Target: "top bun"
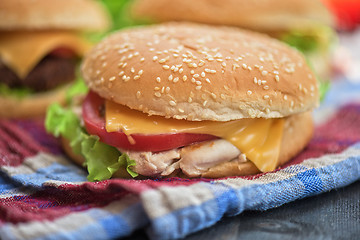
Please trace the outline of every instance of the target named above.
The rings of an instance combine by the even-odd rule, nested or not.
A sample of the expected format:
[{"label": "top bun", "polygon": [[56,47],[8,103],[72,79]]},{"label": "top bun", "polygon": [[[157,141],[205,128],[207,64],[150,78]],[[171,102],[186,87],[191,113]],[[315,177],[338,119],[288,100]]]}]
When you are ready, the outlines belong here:
[{"label": "top bun", "polygon": [[314,75],[299,52],[276,40],[261,34],[229,27],[218,27],[187,23],[169,23],[151,26],[135,28],[115,33],[98,44],[84,60],[82,67],[82,74],[90,88],[104,98],[151,115],[158,115],[180,119],[185,119],[194,121],[203,120],[225,121],[244,118],[271,118],[282,117],[310,110],[316,106],[318,101],[317,81]]},{"label": "top bun", "polygon": [[148,18],[155,21],[189,21],[201,23],[235,26],[247,28],[262,31],[273,31],[312,27],[313,23],[319,23],[327,25],[333,25],[334,21],[333,17],[324,5],[318,0],[258,0],[254,1],[244,0],[224,0],[220,1],[206,0],[145,0],[136,0],[133,6],[133,15],[137,18]]},{"label": "top bun", "polygon": [[91,0],[11,0],[0,0],[0,29],[5,30],[10,30],[57,29],[82,30],[104,30],[109,27],[110,22],[108,14],[99,2]]}]

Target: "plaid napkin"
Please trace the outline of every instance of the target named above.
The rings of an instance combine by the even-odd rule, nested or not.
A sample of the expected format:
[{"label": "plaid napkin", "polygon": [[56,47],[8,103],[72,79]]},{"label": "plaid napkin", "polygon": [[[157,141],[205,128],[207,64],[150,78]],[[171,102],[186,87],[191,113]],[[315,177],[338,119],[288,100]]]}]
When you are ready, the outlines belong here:
[{"label": "plaid napkin", "polygon": [[315,118],[318,124],[315,135],[307,148],[282,169],[269,173],[248,177],[234,177],[215,180],[205,179],[175,179],[129,180],[115,179],[99,182],[86,182],[86,172],[69,161],[63,153],[56,139],[46,134],[41,121],[16,121],[0,120],[0,239],[113,239],[129,235],[136,229],[145,228],[151,239],[171,239],[180,238],[214,224],[224,216],[234,216],[246,210],[264,210],[277,207],[294,200],[314,195],[347,185],[360,179],[360,85],[343,81],[335,83],[322,107],[315,112]]}]

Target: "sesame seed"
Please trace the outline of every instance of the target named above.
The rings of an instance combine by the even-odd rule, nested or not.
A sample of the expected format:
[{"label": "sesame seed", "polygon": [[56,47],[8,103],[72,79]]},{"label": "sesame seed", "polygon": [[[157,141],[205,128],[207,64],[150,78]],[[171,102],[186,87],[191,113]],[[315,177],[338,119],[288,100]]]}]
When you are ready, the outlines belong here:
[{"label": "sesame seed", "polygon": [[183,71],[183,68],[180,68],[179,71],[180,75]]},{"label": "sesame seed", "polygon": [[142,97],[141,96],[141,92],[139,91],[137,91],[136,96],[138,98]]},{"label": "sesame seed", "polygon": [[169,104],[172,106],[176,106],[176,102],[172,100],[168,102],[170,103]]},{"label": "sesame seed", "polygon": [[168,78],[169,81],[172,81],[173,79],[173,75],[170,75]]},{"label": "sesame seed", "polygon": [[196,83],[195,81],[196,85],[201,85],[202,84],[201,81],[196,81]]},{"label": "sesame seed", "polygon": [[117,78],[114,76],[113,76],[109,78],[109,81],[113,81]]},{"label": "sesame seed", "polygon": [[135,75],[134,78],[134,80],[136,80],[140,79],[140,76],[139,75]]},{"label": "sesame seed", "polygon": [[266,95],[262,98],[267,99],[271,98],[268,96],[270,95]]},{"label": "sesame seed", "polygon": [[125,68],[127,65],[127,63],[124,63],[122,66],[122,68]]},{"label": "sesame seed", "polygon": [[262,75],[265,76],[268,74],[268,71],[262,71]]},{"label": "sesame seed", "polygon": [[144,56],[143,58],[140,59],[140,62],[144,62],[145,60]]},{"label": "sesame seed", "polygon": [[183,77],[183,81],[186,81],[187,80],[187,76],[185,74]]},{"label": "sesame seed", "polygon": [[159,77],[157,77],[156,80],[159,84],[161,82],[161,78]]},{"label": "sesame seed", "polygon": [[192,77],[191,82],[195,83],[197,81],[195,80],[197,79],[193,78]]},{"label": "sesame seed", "polygon": [[269,88],[268,84],[267,86],[266,84],[263,88],[264,90],[268,90]]},{"label": "sesame seed", "polygon": [[157,97],[161,97],[161,93],[160,92],[156,92],[153,94]]},{"label": "sesame seed", "polygon": [[278,75],[275,75],[275,79],[278,83],[280,79]]},{"label": "sesame seed", "polygon": [[167,70],[171,68],[167,65],[163,65],[163,67],[162,65],[163,69]]},{"label": "sesame seed", "polygon": [[166,87],[165,90],[166,93],[169,93],[170,91],[170,87]]},{"label": "sesame seed", "polygon": [[211,83],[210,79],[208,78],[206,78],[205,81],[209,83]]},{"label": "sesame seed", "polygon": [[122,71],[119,73],[119,77],[120,76],[124,75],[124,71]]},{"label": "sesame seed", "polygon": [[159,63],[165,63],[166,61],[166,59],[163,59],[159,60]]},{"label": "sesame seed", "polygon": [[186,112],[183,110],[184,109],[179,108],[178,107],[178,111],[182,113]]},{"label": "sesame seed", "polygon": [[211,70],[210,73],[216,73],[216,70]]},{"label": "sesame seed", "polygon": [[243,64],[242,65],[243,69],[247,69],[247,65],[245,63]]},{"label": "sesame seed", "polygon": [[256,85],[258,81],[256,77],[254,77],[254,80],[253,80]]},{"label": "sesame seed", "polygon": [[223,94],[221,94],[220,97],[225,100],[226,98],[227,97]]},{"label": "sesame seed", "polygon": [[107,66],[107,62],[104,62],[102,65],[102,67],[106,67]]},{"label": "sesame seed", "polygon": [[132,72],[130,73],[135,73],[135,69],[132,67],[130,71]]},{"label": "sesame seed", "polygon": [[192,70],[189,72],[193,75],[196,73],[194,72],[196,71]]},{"label": "sesame seed", "polygon": [[224,61],[222,64],[222,67],[226,67],[226,63]]},{"label": "sesame seed", "polygon": [[208,73],[212,72],[211,71],[211,70],[207,68],[206,67],[204,71]]},{"label": "sesame seed", "polygon": [[247,96],[248,94],[250,96],[252,93],[252,91],[248,90],[247,92]]},{"label": "sesame seed", "polygon": [[201,77],[205,77],[206,76],[204,71],[203,73],[202,71],[201,76]]},{"label": "sesame seed", "polygon": [[192,98],[190,96],[188,99],[189,104],[190,103],[192,102]]},{"label": "sesame seed", "polygon": [[198,86],[194,89],[198,90],[201,90],[202,86]]},{"label": "sesame seed", "polygon": [[153,59],[153,61],[156,61],[158,58],[158,56],[154,56]]},{"label": "sesame seed", "polygon": [[227,90],[231,89],[226,85],[224,85],[224,89]]},{"label": "sesame seed", "polygon": [[289,98],[288,97],[287,95],[283,95],[285,96],[283,97],[285,101]]},{"label": "sesame seed", "polygon": [[194,74],[193,77],[195,78],[197,78],[201,75],[197,74]]},{"label": "sesame seed", "polygon": [[204,108],[205,107],[208,101],[205,100],[203,103]]},{"label": "sesame seed", "polygon": [[175,83],[179,81],[179,77],[175,77],[177,78],[174,78],[173,82]]},{"label": "sesame seed", "polygon": [[135,52],[134,55],[134,56],[138,56],[139,54],[139,52]]}]

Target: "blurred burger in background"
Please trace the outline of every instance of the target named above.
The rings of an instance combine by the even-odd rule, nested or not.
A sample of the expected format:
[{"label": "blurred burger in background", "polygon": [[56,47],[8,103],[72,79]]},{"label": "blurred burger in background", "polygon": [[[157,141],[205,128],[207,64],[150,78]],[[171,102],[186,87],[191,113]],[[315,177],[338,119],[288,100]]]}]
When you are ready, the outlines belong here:
[{"label": "blurred burger in background", "polygon": [[174,0],[170,1],[162,0],[136,0],[132,7],[133,17],[141,19],[144,18],[157,22],[174,21],[189,21],[209,24],[235,26],[265,33],[282,41],[296,48],[304,54],[323,86],[320,90],[325,90],[324,88],[331,75],[331,57],[332,49],[336,40],[336,34],[333,29],[335,22],[331,13],[320,0],[259,0],[255,1],[237,0],[225,0],[221,1],[209,0]]},{"label": "blurred burger in background", "polygon": [[65,93],[70,83],[76,79],[76,67],[80,58],[90,49],[91,45],[84,37],[84,32],[103,31],[109,27],[109,18],[104,8],[98,2],[90,0],[74,0],[70,1],[56,0],[1,0],[0,5],[0,117],[17,118],[35,117],[44,114],[48,105],[54,102],[65,102]]}]

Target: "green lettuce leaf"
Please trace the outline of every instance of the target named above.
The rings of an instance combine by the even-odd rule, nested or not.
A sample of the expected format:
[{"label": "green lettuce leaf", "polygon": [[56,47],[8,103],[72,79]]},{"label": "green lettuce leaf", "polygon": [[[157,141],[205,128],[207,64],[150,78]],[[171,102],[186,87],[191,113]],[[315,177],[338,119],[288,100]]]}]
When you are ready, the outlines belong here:
[{"label": "green lettuce leaf", "polygon": [[6,85],[7,84],[0,83],[0,95],[3,96],[10,96],[21,99],[22,98],[24,98],[32,94],[34,92],[30,89],[26,88],[11,88]]},{"label": "green lettuce leaf", "polygon": [[75,113],[73,113],[70,109],[66,109],[57,104],[54,104],[49,107],[45,121],[45,127],[47,131],[55,136],[61,136],[65,138],[69,141],[74,153],[82,155],[86,160],[85,164],[89,174],[87,178],[90,181],[99,181],[111,178],[112,175],[121,168],[125,168],[133,178],[139,175],[130,168],[135,165],[135,161],[129,159],[129,157],[125,154],[120,153],[117,149],[99,141],[98,136],[89,135],[83,127],[81,126],[80,121]]},{"label": "green lettuce leaf", "polygon": [[79,78],[69,87],[69,88],[66,93],[66,101],[69,105],[72,101],[73,97],[80,95],[83,95],[87,93],[88,92],[88,88],[83,79]]}]

